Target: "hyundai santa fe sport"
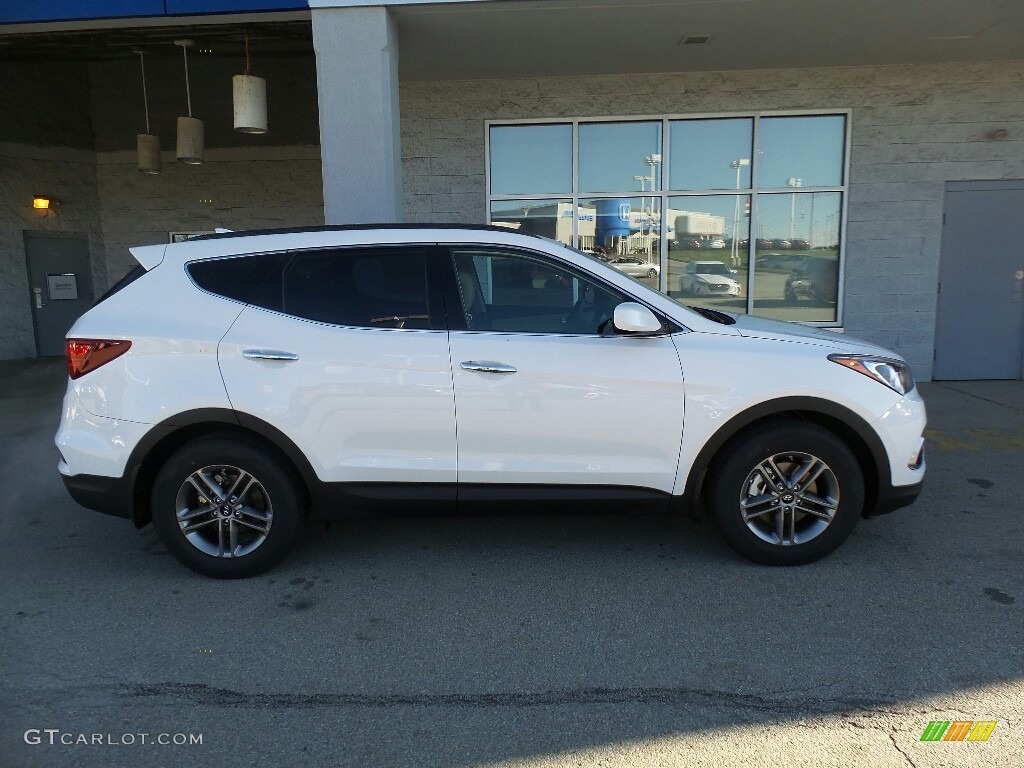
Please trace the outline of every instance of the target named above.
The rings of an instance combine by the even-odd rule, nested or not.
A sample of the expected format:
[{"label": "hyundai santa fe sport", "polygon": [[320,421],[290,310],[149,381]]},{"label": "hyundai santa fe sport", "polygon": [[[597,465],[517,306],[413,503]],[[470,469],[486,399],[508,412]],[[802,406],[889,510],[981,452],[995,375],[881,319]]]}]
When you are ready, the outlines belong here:
[{"label": "hyundai santa fe sport", "polygon": [[289,553],[308,514],[323,520],[380,513],[516,511],[544,508],[686,513],[704,507],[732,548],[760,564],[797,565],[817,560],[843,543],[859,519],[913,502],[924,476],[925,409],[906,362],[892,352],[832,331],[685,306],[593,258],[550,240],[500,228],[391,225],[209,235],[181,243],[132,248],[138,265],[70,329],[66,343],[69,378],[58,434],[59,470],[72,497],[84,506],[154,526],[166,548],[188,567],[212,577],[243,577],[266,571]]}]

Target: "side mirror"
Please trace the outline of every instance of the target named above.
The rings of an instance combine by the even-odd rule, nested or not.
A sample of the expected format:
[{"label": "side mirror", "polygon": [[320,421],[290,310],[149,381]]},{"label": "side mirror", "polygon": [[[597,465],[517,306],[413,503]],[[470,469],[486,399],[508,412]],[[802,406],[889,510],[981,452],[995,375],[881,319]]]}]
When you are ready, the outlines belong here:
[{"label": "side mirror", "polygon": [[662,330],[662,324],[650,309],[640,304],[633,302],[625,302],[615,307],[613,321],[616,330],[624,333],[645,334],[653,334]]}]

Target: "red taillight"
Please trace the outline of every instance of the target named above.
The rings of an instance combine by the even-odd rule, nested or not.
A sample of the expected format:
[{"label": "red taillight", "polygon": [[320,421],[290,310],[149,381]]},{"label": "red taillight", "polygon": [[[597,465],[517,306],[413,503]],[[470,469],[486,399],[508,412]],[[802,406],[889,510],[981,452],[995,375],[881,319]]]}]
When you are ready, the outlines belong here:
[{"label": "red taillight", "polygon": [[66,344],[66,356],[68,372],[71,379],[76,379],[98,368],[123,354],[129,350],[132,342],[128,340],[67,339]]}]

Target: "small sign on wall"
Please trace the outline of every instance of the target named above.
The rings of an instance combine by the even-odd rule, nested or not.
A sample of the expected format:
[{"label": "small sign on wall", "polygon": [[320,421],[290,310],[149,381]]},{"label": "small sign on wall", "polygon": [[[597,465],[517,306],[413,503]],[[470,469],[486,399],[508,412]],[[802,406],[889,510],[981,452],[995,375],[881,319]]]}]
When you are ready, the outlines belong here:
[{"label": "small sign on wall", "polygon": [[175,243],[182,242],[198,236],[205,235],[214,234],[214,231],[181,231],[177,232],[169,232],[169,243]]},{"label": "small sign on wall", "polygon": [[47,273],[47,291],[49,300],[78,300],[77,276],[73,273]]}]

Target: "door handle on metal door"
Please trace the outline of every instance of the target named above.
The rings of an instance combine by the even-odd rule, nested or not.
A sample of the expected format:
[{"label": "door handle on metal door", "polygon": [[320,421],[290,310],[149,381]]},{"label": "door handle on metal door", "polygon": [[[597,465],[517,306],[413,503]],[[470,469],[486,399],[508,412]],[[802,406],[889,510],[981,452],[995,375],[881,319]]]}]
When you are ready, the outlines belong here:
[{"label": "door handle on metal door", "polygon": [[517,368],[511,365],[498,362],[488,361],[463,361],[460,366],[463,370],[493,373],[506,374],[517,373]]},{"label": "door handle on metal door", "polygon": [[247,359],[290,361],[298,360],[299,356],[293,353],[277,350],[255,349],[248,349],[243,351],[243,356]]}]

